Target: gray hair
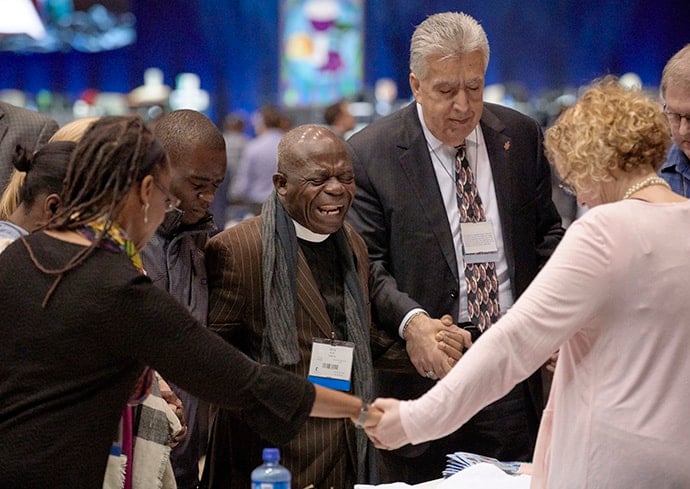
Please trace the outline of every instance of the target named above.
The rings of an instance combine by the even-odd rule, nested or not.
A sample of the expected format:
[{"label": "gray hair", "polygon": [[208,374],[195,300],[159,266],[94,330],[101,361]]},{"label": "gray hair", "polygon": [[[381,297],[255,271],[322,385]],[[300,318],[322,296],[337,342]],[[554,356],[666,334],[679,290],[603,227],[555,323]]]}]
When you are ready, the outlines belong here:
[{"label": "gray hair", "polygon": [[684,47],[671,57],[663,69],[660,88],[662,98],[664,97],[667,89],[670,85],[677,86],[690,91],[690,44],[686,44]]},{"label": "gray hair", "polygon": [[411,40],[410,53],[410,69],[419,79],[423,79],[427,76],[429,67],[428,61],[431,56],[439,56],[443,59],[452,58],[469,52],[480,51],[484,59],[484,72],[488,65],[490,53],[488,40],[482,27],[473,17],[461,12],[446,12],[432,15],[417,26]]}]

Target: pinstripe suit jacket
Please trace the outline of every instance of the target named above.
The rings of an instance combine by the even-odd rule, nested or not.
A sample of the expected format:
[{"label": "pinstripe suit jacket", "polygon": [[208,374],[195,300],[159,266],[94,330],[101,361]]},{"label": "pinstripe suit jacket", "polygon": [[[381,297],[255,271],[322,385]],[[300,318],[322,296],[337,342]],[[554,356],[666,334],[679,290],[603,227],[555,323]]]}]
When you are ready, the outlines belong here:
[{"label": "pinstripe suit jacket", "polygon": [[[261,234],[262,218],[257,217],[245,221],[214,236],[209,242],[206,248],[210,295],[209,327],[254,359],[260,359],[264,319],[261,260],[262,251]],[[317,488],[351,488],[355,482],[356,452],[354,428],[348,420],[310,418],[295,438],[281,446],[281,461],[292,473],[292,487],[301,489],[311,483]],[[204,480],[212,488],[245,489],[250,480],[251,471],[261,463],[261,448],[276,445],[252,433],[241,421],[242,413],[221,411],[217,414],[212,433]],[[330,338],[332,328],[325,304],[303,253],[299,249],[297,268],[296,321],[299,329],[298,336],[300,356],[299,364],[285,368],[303,377],[307,377],[313,338]],[[369,275],[367,249],[362,239],[346,223],[346,229],[364,295],[364,302],[368,315],[369,307],[368,280]]]},{"label": "pinstripe suit jacket", "polygon": [[0,194],[3,192],[9,181],[13,168],[12,159],[17,143],[29,149],[35,150],[45,143],[58,130],[58,124],[53,120],[42,114],[6,103],[0,102]]}]

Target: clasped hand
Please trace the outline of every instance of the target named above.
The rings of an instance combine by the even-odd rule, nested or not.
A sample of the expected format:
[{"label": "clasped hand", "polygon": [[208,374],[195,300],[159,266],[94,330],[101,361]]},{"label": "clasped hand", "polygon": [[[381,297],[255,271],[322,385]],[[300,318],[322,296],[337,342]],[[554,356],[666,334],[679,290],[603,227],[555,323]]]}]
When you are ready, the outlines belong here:
[{"label": "clasped hand", "polygon": [[440,319],[431,318],[423,314],[419,314],[412,319],[405,332],[406,346],[408,355],[418,373],[425,377],[435,379],[443,378],[459,360],[472,343],[470,333],[454,324],[451,316],[445,315]]}]

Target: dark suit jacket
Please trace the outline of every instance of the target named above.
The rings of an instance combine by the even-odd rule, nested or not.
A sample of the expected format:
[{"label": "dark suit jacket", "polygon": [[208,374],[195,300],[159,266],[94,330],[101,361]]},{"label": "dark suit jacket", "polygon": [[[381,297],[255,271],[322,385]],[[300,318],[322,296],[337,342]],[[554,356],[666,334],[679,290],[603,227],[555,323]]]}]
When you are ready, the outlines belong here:
[{"label": "dark suit jacket", "polygon": [[[210,295],[209,327],[254,359],[260,359],[264,317],[261,262],[262,251],[261,232],[262,218],[258,217],[244,221],[214,236],[206,247]],[[302,488],[312,483],[316,487],[351,487],[355,481],[356,452],[354,428],[350,420],[309,418],[305,426],[294,439],[281,446],[281,463],[292,472],[292,486]],[[242,413],[221,412],[217,415],[212,434],[211,446],[207,455],[209,470],[203,477],[213,483],[209,487],[227,489],[246,488],[250,480],[250,472],[261,463],[261,449],[272,444],[260,438],[241,421]],[[298,335],[300,355],[299,364],[285,368],[305,378],[308,373],[313,338],[330,338],[332,329],[325,303],[303,253],[298,250],[296,322],[299,327]],[[367,313],[370,309],[368,290],[369,269],[366,245],[347,223],[346,228],[364,295],[364,302]]]},{"label": "dark suit jacket", "polygon": [[58,125],[54,120],[42,114],[6,103],[0,102],[0,194],[3,192],[9,181],[13,169],[12,158],[16,145],[20,144],[34,151],[47,142],[52,135],[57,131]]},{"label": "dark suit jacket", "polygon": [[[397,329],[405,314],[414,307],[424,308],[434,318],[450,313],[455,319],[459,305],[459,280],[455,252],[448,220],[415,104],[411,105],[373,123],[350,138],[348,142],[353,155],[357,192],[349,220],[367,242],[371,264],[372,278],[371,290],[374,321],[398,338]],[[551,200],[550,167],[543,153],[542,132],[537,122],[511,109],[491,104],[485,104],[480,123],[488,151],[500,214],[506,256],[514,297],[522,293],[552,253],[563,234],[560,217]],[[414,398],[433,385],[417,376],[409,382],[381,386],[380,394]],[[543,403],[539,381],[535,376],[531,391],[536,416],[540,415]]]}]

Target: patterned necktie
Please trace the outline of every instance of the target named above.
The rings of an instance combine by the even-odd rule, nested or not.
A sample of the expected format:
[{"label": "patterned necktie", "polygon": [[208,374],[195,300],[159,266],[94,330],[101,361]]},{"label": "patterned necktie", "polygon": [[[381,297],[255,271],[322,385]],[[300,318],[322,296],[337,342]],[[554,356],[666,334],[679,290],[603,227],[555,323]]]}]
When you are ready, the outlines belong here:
[{"label": "patterned necktie", "polygon": [[[465,263],[465,274],[467,294],[469,319],[483,331],[498,319],[500,315],[498,296],[498,283],[495,262]],[[458,147],[455,162],[455,176],[460,222],[481,222],[486,220],[485,213],[472,171],[465,154],[465,145]]]}]

